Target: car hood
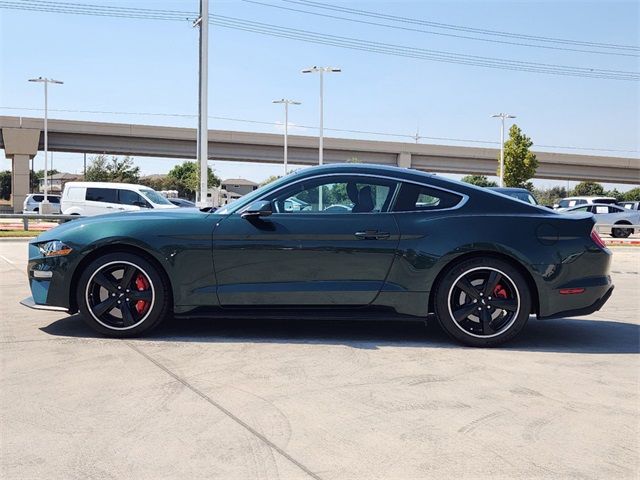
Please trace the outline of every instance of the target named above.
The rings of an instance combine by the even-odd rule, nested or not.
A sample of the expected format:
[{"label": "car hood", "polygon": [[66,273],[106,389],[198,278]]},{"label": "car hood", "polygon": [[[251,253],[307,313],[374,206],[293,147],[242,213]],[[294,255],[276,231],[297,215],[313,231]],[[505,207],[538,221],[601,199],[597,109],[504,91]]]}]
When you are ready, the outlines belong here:
[{"label": "car hood", "polygon": [[168,228],[174,220],[187,220],[191,219],[195,220],[216,217],[215,213],[201,211],[197,208],[170,208],[168,209],[159,209],[125,212],[83,217],[69,221],[43,233],[33,239],[30,243],[40,243],[44,241],[55,240],[63,240],[67,236],[82,229],[103,228],[117,223],[121,226],[123,222],[159,222],[166,221]]}]

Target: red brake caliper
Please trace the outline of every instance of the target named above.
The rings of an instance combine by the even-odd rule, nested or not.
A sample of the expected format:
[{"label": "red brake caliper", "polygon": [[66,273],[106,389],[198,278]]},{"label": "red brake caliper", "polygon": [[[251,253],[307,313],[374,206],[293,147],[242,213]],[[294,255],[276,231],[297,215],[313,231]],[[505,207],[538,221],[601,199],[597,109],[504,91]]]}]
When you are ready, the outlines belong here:
[{"label": "red brake caliper", "polygon": [[[138,274],[135,280],[135,285],[138,291],[143,291],[149,289],[149,284],[145,278],[142,274]],[[136,311],[137,309],[138,314],[142,314],[147,306],[147,302],[143,300],[138,300],[135,305]]]},{"label": "red brake caliper", "polygon": [[497,297],[505,299],[507,298],[507,293],[503,286],[501,284],[497,284],[493,292],[494,296]]}]

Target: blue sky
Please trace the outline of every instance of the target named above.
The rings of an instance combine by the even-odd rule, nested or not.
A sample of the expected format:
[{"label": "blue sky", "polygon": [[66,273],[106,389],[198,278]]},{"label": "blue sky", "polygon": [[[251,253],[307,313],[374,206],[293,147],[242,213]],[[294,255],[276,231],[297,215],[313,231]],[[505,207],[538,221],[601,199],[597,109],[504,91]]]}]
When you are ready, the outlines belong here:
[{"label": "blue sky", "polygon": [[[303,103],[291,109],[290,122],[300,125],[318,125],[318,78],[300,73],[308,65],[336,65],[344,72],[325,78],[325,127],[413,135],[419,125],[420,135],[496,141],[499,135],[498,123],[488,115],[502,110],[519,115],[517,122],[536,144],[621,150],[610,155],[638,157],[640,96],[638,82],[570,77],[508,71],[391,56],[299,42],[212,26],[210,38],[210,115],[268,122],[282,121],[282,109],[270,101],[287,96]],[[188,21],[162,21],[5,10],[0,9],[0,107],[42,108],[42,88],[25,80],[40,75],[65,80],[65,85],[51,87],[49,108],[55,110],[188,114],[197,113],[197,32]],[[639,45],[640,9],[638,2],[610,2],[362,1],[340,2],[334,4],[393,15],[494,30],[616,44]],[[639,57],[602,55],[490,43],[372,26],[287,11],[237,0],[212,2],[212,13],[289,27],[427,49],[543,63],[634,71],[639,71]],[[52,111],[52,118],[77,119],[196,127],[196,117],[177,117]],[[276,166],[216,162],[213,166],[221,177],[245,177],[258,181],[281,170]],[[85,0],[81,3],[173,10],[198,11],[198,1],[132,1]],[[210,120],[210,128],[275,132],[282,130],[276,125]],[[144,174],[168,171],[176,160],[138,158]],[[54,154],[55,168],[78,172],[82,165],[81,155]],[[40,116],[42,112],[1,108],[1,115]],[[328,136],[386,139],[382,136],[326,132]],[[263,3],[323,12],[278,0],[258,0]],[[293,128],[291,133],[314,134],[313,130]],[[0,169],[10,168],[9,161],[1,157]],[[43,165],[43,155],[36,157],[36,169]],[[608,154],[579,149],[577,153]],[[447,143],[425,139],[424,143]]]}]

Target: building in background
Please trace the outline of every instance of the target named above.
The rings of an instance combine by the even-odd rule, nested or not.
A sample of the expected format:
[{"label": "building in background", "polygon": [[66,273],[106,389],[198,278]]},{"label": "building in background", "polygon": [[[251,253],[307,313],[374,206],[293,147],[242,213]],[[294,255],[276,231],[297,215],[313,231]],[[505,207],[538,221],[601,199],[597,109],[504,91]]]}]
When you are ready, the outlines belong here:
[{"label": "building in background", "polygon": [[226,190],[229,194],[233,193],[238,194],[240,197],[257,189],[259,185],[256,183],[249,180],[238,178],[240,179],[228,179],[221,182],[221,189]]},{"label": "building in background", "polygon": [[[56,173],[48,176],[48,191],[52,193],[60,193],[64,189],[64,185],[68,182],[75,181],[82,181],[84,176],[68,173]],[[42,177],[39,181],[38,192],[43,193],[44,191],[44,180]]]}]

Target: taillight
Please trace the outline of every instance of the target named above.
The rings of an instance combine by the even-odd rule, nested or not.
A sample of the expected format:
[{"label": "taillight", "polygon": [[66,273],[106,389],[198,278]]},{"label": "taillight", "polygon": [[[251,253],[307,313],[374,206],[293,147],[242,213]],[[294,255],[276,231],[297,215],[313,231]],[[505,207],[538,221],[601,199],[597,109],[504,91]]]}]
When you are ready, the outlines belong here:
[{"label": "taillight", "polygon": [[591,232],[590,237],[593,242],[599,247],[603,249],[607,247],[606,246],[604,242],[600,236],[599,235],[595,227],[594,227]]}]

